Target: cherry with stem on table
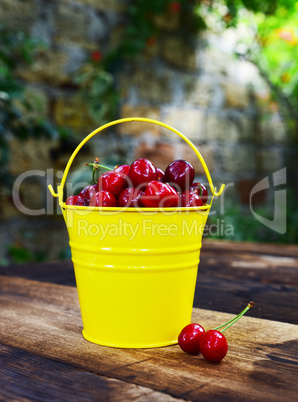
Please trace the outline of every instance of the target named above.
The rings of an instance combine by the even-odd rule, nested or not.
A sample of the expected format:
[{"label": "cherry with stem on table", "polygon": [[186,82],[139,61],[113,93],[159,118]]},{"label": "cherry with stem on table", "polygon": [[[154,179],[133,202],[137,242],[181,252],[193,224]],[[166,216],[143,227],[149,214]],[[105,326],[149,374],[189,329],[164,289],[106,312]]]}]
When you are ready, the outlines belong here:
[{"label": "cherry with stem on table", "polygon": [[[187,325],[180,333],[178,339],[178,344],[182,350],[189,354],[195,355],[201,353],[206,360],[210,362],[219,362],[226,356],[228,349],[228,343],[223,333],[227,329],[234,324],[251,308],[256,304],[254,302],[250,301],[244,310],[242,311],[235,317],[224,324],[205,332],[204,328],[200,325],[195,323]],[[219,331],[222,327],[223,329]]]}]

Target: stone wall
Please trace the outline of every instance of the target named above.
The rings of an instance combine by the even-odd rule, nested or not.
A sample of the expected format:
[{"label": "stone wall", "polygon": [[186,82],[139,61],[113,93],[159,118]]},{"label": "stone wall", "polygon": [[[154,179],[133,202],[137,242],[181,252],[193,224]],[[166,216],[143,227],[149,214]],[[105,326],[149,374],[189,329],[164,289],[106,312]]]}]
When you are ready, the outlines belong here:
[{"label": "stone wall", "polygon": [[[222,183],[234,183],[228,191],[244,203],[248,202],[249,189],[260,179],[285,165],[286,139],[286,130],[277,106],[254,66],[234,58],[232,51],[238,32],[228,32],[220,36],[208,31],[198,37],[196,52],[187,47],[175,33],[177,23],[175,15],[162,15],[157,18],[157,23],[164,31],[164,35],[159,42],[149,44],[145,54],[125,64],[117,75],[117,84],[121,92],[122,98],[118,117],[142,116],[160,120],[171,125],[186,135],[200,150],[208,166],[215,185]],[[10,169],[16,176],[27,170],[54,168],[55,172],[63,170],[68,159],[78,140],[95,128],[72,78],[74,73],[79,69],[95,50],[103,51],[116,42],[121,34],[121,24],[126,1],[65,0],[49,2],[45,0],[0,0],[0,22],[13,29],[20,29],[44,41],[47,46],[38,55],[30,67],[19,67],[18,77],[27,85],[27,97],[38,105],[37,113],[48,117],[56,126],[72,128],[78,134],[78,138],[63,148],[58,142],[32,141],[25,144],[15,141],[11,143],[13,158]],[[183,158],[194,164],[199,179],[206,182],[203,170],[192,150],[173,135],[155,125],[135,123],[120,126],[111,133],[95,139],[85,153],[78,158],[77,168],[98,154],[103,161],[111,164],[130,162],[141,156],[147,157],[163,169],[172,159]],[[18,227],[18,233],[28,226],[28,220],[14,208],[6,194],[2,207],[2,227]],[[46,202],[45,183],[39,183],[39,189],[24,183],[22,193],[28,205],[44,206]],[[53,246],[49,252],[53,259],[67,243],[66,231],[57,230],[63,241]],[[8,242],[22,245],[22,241],[11,234]],[[43,242],[48,238],[45,230]],[[60,216],[56,220],[60,226]],[[50,217],[52,227],[54,220]]]}]

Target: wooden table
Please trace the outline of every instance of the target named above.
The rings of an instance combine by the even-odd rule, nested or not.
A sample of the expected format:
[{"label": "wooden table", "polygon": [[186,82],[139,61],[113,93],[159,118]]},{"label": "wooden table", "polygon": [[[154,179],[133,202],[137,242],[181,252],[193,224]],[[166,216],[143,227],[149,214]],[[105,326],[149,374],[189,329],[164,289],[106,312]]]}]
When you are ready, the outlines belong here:
[{"label": "wooden table", "polygon": [[292,401],[297,400],[298,358],[297,344],[298,268],[298,246],[243,244],[209,241],[203,244],[192,320],[198,322],[208,329],[223,323],[244,308],[250,299],[256,302],[256,307],[225,333],[229,344],[229,353],[220,364],[210,364],[200,356],[190,356],[182,352],[177,345],[168,347],[152,349],[118,349],[99,346],[85,341],[81,334],[82,326],[71,261],[36,264],[29,264],[0,268],[0,401],[167,401],[183,400],[216,401]]}]

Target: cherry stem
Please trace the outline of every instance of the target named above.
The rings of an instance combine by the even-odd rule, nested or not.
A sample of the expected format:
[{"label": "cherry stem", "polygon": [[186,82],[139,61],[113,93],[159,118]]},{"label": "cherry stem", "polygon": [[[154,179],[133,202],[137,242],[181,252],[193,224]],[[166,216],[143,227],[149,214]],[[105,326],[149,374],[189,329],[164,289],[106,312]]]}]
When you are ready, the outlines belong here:
[{"label": "cherry stem", "polygon": [[226,327],[220,332],[223,332],[231,326],[241,318],[248,310],[252,308],[255,304],[253,301],[250,301],[246,308],[235,317],[224,324],[214,329],[217,330],[221,328]]},{"label": "cherry stem", "polygon": [[92,166],[93,168],[92,177],[94,184],[97,184],[97,181],[95,179],[95,173],[99,168],[111,171],[114,170],[106,166],[99,164],[99,159],[100,158],[96,157],[93,163],[86,163],[86,166]]}]

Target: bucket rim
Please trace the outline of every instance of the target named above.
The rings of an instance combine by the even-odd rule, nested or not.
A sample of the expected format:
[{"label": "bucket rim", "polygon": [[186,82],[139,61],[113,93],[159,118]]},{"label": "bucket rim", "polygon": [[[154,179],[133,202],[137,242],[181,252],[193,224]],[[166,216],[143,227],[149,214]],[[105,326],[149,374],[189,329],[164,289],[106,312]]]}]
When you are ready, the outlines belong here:
[{"label": "bucket rim", "polygon": [[65,210],[80,210],[92,212],[92,211],[113,212],[123,212],[136,213],[143,212],[141,213],[152,212],[156,212],[160,213],[165,212],[176,212],[174,211],[181,212],[206,212],[210,210],[211,206],[210,204],[205,204],[204,206],[196,207],[168,207],[162,208],[154,207],[104,207],[82,206],[66,205],[65,201],[61,206]]}]

